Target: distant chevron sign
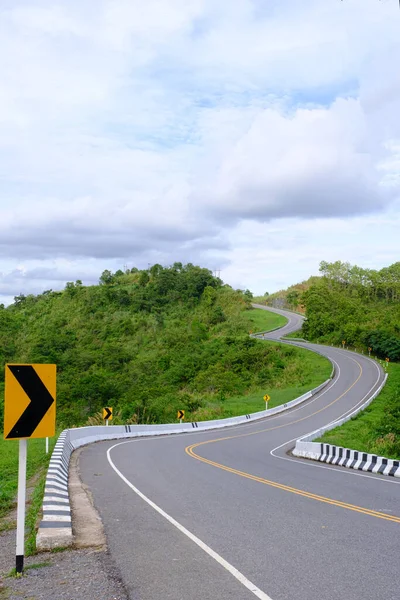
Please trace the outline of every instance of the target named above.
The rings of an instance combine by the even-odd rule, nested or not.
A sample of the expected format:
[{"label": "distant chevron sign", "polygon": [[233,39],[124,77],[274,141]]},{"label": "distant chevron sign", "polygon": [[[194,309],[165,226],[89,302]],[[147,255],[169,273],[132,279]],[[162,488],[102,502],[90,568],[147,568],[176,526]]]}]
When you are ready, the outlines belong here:
[{"label": "distant chevron sign", "polygon": [[107,407],[103,408],[103,419],[109,421],[107,420],[112,420],[113,410],[111,407]]}]

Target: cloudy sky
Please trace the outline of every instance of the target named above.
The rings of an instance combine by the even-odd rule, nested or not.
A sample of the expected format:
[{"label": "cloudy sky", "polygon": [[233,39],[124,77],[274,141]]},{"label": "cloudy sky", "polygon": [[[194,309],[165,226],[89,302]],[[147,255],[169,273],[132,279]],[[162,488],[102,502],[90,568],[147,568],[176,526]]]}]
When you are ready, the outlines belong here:
[{"label": "cloudy sky", "polygon": [[190,262],[221,270],[221,277],[231,285],[259,293],[271,292],[318,273],[319,261],[347,260],[365,267],[380,268],[400,259],[400,10],[397,0],[110,0],[0,0],[0,302],[10,303],[15,295],[64,288],[66,281],[96,282],[102,271],[157,263]]}]

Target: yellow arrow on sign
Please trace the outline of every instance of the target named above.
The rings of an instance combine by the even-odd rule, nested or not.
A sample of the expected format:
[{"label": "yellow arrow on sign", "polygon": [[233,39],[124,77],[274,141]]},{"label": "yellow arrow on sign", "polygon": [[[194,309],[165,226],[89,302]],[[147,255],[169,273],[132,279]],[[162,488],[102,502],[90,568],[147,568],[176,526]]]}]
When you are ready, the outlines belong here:
[{"label": "yellow arrow on sign", "polygon": [[184,419],[185,417],[185,411],[183,410],[178,410],[177,417],[177,419]]},{"label": "yellow arrow on sign", "polygon": [[55,433],[56,399],[56,365],[42,364],[7,364],[5,371],[5,396],[4,419],[4,439],[20,439],[52,437]]}]

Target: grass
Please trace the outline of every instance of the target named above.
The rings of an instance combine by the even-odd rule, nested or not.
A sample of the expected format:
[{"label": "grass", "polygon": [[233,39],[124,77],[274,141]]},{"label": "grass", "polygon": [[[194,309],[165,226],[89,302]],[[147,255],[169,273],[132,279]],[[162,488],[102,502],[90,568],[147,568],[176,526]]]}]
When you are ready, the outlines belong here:
[{"label": "grass", "polygon": [[283,339],[289,338],[288,339],[292,338],[299,339],[304,339],[302,329],[298,329],[300,330],[295,331],[284,336]]},{"label": "grass", "polygon": [[254,332],[263,332],[272,330],[276,328],[284,326],[287,322],[286,318],[282,316],[263,309],[252,309],[244,313],[244,316],[249,320],[250,330]]},{"label": "grass", "polygon": [[9,573],[5,576],[8,577],[19,577],[23,576],[23,573],[24,573],[29,570],[34,570],[49,566],[51,566],[51,561],[44,561],[39,563],[35,563],[28,565],[24,566],[23,572],[22,574],[16,572],[15,568],[11,569]]},{"label": "grass", "polygon": [[39,478],[32,494],[30,504],[26,514],[25,523],[25,554],[27,557],[36,553],[36,526],[38,515],[41,511],[44,493],[46,474],[46,469],[42,467]]},{"label": "grass", "polygon": [[0,534],[4,532],[12,530],[16,528],[16,520],[12,519],[5,519],[0,522]]},{"label": "grass", "polygon": [[398,451],[389,443],[385,443],[385,439],[377,431],[377,427],[386,422],[389,417],[387,412],[400,390],[400,364],[390,363],[388,371],[389,375],[385,387],[376,399],[363,411],[358,415],[346,423],[326,433],[320,438],[314,441],[326,443],[373,454],[383,455],[388,458],[399,459],[400,455]]},{"label": "grass", "polygon": [[[0,483],[0,518],[8,513],[15,504],[15,500],[17,491],[18,465],[18,448],[19,444],[17,440],[8,440],[0,439],[0,454],[1,458]],[[36,439],[28,440],[27,465],[27,479],[29,480],[42,467],[46,467],[50,459],[51,453],[58,435],[49,440],[49,452],[46,456],[45,447],[45,439]]]},{"label": "grass", "polygon": [[50,549],[50,552],[53,553],[60,553],[66,551],[70,551],[71,549],[71,547],[69,546],[58,546],[60,547],[55,547]]},{"label": "grass", "polygon": [[[203,415],[203,419],[210,418],[224,418],[246,414],[260,411],[265,409],[265,403],[262,397],[267,393],[270,397],[268,404],[268,409],[281,405],[298,397],[324,382],[330,377],[332,369],[331,363],[325,358],[308,350],[298,348],[294,349],[297,359],[301,361],[301,370],[303,375],[303,379],[302,383],[296,386],[292,386],[272,387],[267,385],[250,391],[248,394],[239,396],[222,399],[216,404],[208,404],[208,414]],[[276,342],[268,342],[260,341],[260,343],[274,344]]]}]

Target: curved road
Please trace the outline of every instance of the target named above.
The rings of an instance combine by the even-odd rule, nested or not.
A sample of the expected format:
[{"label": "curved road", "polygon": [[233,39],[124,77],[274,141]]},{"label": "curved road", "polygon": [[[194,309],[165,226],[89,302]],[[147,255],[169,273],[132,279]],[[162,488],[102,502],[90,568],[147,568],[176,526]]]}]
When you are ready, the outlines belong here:
[{"label": "curved road", "polygon": [[[301,344],[327,355],[336,365],[336,375],[328,387],[308,402],[284,414],[225,430],[116,442],[104,442],[85,447],[80,459],[82,479],[90,488],[105,527],[110,555],[121,575],[131,599],[150,600],[250,600],[256,598],[263,600],[398,600],[400,596],[399,560],[400,552],[400,483],[389,478],[296,459],[287,453],[295,439],[351,411],[382,382],[383,372],[368,358],[334,348]],[[299,328],[299,316],[279,311],[290,319],[285,332]],[[268,335],[275,338],[282,334],[281,330]]]}]

